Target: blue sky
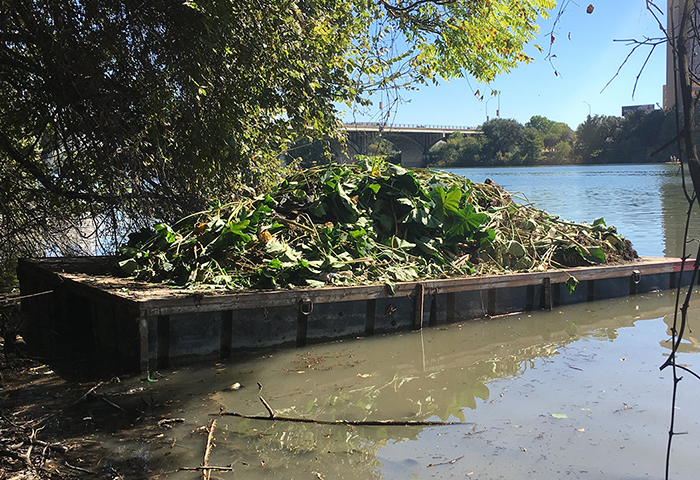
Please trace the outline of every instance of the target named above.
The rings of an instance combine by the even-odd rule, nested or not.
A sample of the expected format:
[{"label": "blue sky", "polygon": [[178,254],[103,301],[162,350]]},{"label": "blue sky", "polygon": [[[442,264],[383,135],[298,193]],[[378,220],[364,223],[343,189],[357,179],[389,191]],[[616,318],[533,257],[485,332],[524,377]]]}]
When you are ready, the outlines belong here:
[{"label": "blue sky", "polygon": [[[544,48],[545,52],[540,54],[532,45],[527,47],[526,53],[535,59],[534,63],[519,66],[509,74],[498,77],[489,87],[478,83],[473,78],[457,79],[403,94],[408,103],[401,104],[389,123],[478,126],[486,120],[487,109],[490,118],[494,118],[499,104],[499,98],[486,96],[483,102],[475,98],[473,91],[489,92],[493,89],[500,91],[500,118],[514,119],[524,124],[534,115],[543,115],[551,120],[565,122],[574,129],[585,120],[590,111],[594,115],[621,115],[622,105],[662,104],[662,88],[665,82],[665,46],[657,46],[642,74],[633,97],[634,82],[649,51],[646,47],[640,48],[608,87],[601,93],[633,47],[613,40],[649,37],[659,37],[661,33],[655,20],[647,10],[644,0],[585,0],[579,3],[570,2],[555,30],[556,40],[553,46],[553,67],[545,58],[549,44],[549,36],[559,5],[553,10],[550,19],[540,22],[540,34],[535,42]],[[365,115],[345,115],[344,121],[375,121],[379,102],[375,101],[374,107]],[[585,12],[590,1],[595,9],[590,15]],[[666,0],[658,0],[658,4],[665,13]]]}]

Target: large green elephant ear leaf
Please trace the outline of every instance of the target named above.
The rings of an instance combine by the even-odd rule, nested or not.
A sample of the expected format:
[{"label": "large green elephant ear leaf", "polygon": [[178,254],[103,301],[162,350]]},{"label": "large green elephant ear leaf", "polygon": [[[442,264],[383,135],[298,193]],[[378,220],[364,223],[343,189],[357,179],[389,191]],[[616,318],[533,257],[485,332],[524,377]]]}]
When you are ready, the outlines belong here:
[{"label": "large green elephant ear leaf", "polygon": [[472,204],[466,204],[463,208],[456,211],[453,215],[449,217],[451,225],[446,234],[447,237],[459,237],[472,238],[479,235],[476,235],[484,224],[488,221],[488,215],[485,213],[477,213]]},{"label": "large green elephant ear leaf", "polygon": [[433,189],[431,193],[431,199],[434,204],[433,214],[441,219],[443,219],[459,211],[459,208],[462,197],[462,191],[455,184],[446,192],[442,186],[438,186]]}]

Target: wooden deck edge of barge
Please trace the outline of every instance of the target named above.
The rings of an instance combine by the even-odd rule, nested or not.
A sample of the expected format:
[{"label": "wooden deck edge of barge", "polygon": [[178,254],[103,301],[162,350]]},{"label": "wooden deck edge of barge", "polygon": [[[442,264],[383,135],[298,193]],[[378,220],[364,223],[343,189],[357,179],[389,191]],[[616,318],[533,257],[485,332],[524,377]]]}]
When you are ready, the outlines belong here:
[{"label": "wooden deck edge of barge", "polygon": [[[641,257],[638,261],[617,265],[578,267],[567,269],[443,279],[395,283],[393,294],[386,285],[342,286],[237,292],[217,290],[167,289],[155,284],[152,288],[143,288],[143,284],[139,285],[142,291],[128,291],[122,278],[114,285],[110,283],[108,276],[90,276],[56,271],[57,262],[53,259],[47,260],[41,259],[35,260],[21,259],[18,270],[34,269],[48,280],[68,283],[90,297],[115,300],[140,310],[142,317],[150,316],[265,307],[277,307],[294,305],[300,302],[310,302],[318,304],[392,298],[414,297],[419,289],[430,295],[542,285],[546,282],[553,285],[565,283],[572,275],[580,282],[606,279],[680,272],[682,260],[677,258]],[[692,268],[692,260],[687,260],[685,269]]]},{"label": "wooden deck edge of barge", "polygon": [[[89,297],[97,299],[108,299],[117,301],[132,308],[140,309],[140,302],[134,299],[128,298],[105,289],[98,288],[93,285],[86,283],[84,279],[85,275],[76,275],[56,270],[50,267],[56,263],[49,263],[45,261],[48,259],[35,259],[19,258],[17,270],[20,283],[20,288],[22,288],[22,278],[30,270],[46,282],[60,285],[67,284]],[[78,257],[82,259],[89,259],[91,258],[102,259],[105,257]],[[31,292],[34,293],[42,293],[40,292]],[[94,275],[98,277],[101,275]]]},{"label": "wooden deck edge of barge", "polygon": [[295,305],[301,302],[311,302],[315,304],[323,304],[409,297],[414,297],[419,289],[431,295],[542,285],[546,281],[552,285],[563,284],[573,275],[580,282],[613,278],[631,277],[637,271],[642,275],[647,275],[680,272],[681,259],[664,259],[654,258],[623,265],[596,267],[579,267],[566,270],[551,270],[543,272],[515,273],[511,274],[467,277],[454,279],[430,280],[396,283],[392,293],[386,285],[350,286],[335,286],[252,292],[203,294],[193,292],[186,296],[153,298],[139,302],[140,308],[149,316],[199,312],[209,310],[245,309],[264,307],[268,308]]}]

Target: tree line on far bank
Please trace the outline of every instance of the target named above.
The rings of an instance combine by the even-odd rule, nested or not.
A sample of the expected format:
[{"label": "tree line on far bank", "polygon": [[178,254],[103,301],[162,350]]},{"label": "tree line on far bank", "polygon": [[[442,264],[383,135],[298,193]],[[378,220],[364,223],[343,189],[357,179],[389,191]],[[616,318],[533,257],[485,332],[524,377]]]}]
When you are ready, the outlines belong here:
[{"label": "tree line on far bank", "polygon": [[451,168],[457,167],[583,164],[630,163],[656,163],[668,161],[673,152],[670,147],[650,156],[675,135],[675,113],[671,111],[655,110],[650,112],[639,110],[621,117],[600,115],[590,116],[573,131],[566,123],[552,121],[542,116],[533,116],[524,126],[515,120],[498,118],[485,122],[480,128],[483,134],[473,135],[456,132],[431,148],[429,156],[429,166]]}]

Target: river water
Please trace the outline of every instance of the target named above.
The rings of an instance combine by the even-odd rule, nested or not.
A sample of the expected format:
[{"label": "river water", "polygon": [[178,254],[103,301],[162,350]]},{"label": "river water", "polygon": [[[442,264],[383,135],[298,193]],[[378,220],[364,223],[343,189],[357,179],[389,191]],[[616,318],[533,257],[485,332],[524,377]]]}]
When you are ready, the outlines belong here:
[{"label": "river water", "polygon": [[[671,372],[658,370],[668,354],[669,326],[676,294],[669,291],[564,307],[557,310],[474,321],[439,328],[271,352],[261,356],[162,372],[155,383],[136,376],[110,388],[116,401],[124,393],[142,398],[144,413],[132,426],[93,436],[92,440],[113,453],[112,458],[127,478],[197,479],[199,474],[176,469],[201,464],[206,437],[201,427],[216,417],[215,442],[209,464],[234,467],[235,472],[214,472],[212,478],[283,479],[418,479],[441,478],[508,479],[654,479],[663,478],[671,405]],[[677,167],[669,165],[637,166],[608,166],[469,169],[456,171],[478,182],[488,177],[508,190],[521,192],[532,204],[570,220],[591,222],[601,216],[632,241],[641,256],[680,256],[686,208]],[[671,478],[695,478],[700,454],[700,385],[688,375],[680,384],[676,430],[689,432],[674,439],[671,466]],[[436,427],[361,427],[310,425],[210,416],[221,409],[246,414],[266,414],[258,398],[258,382],[264,386],[261,394],[279,414],[329,420],[443,420],[463,423]],[[683,364],[700,369],[700,343],[691,334],[680,359]],[[168,429],[157,427],[157,420],[174,417],[185,420]],[[690,326],[699,324],[700,304],[691,305]],[[690,235],[700,237],[697,222]]]}]

